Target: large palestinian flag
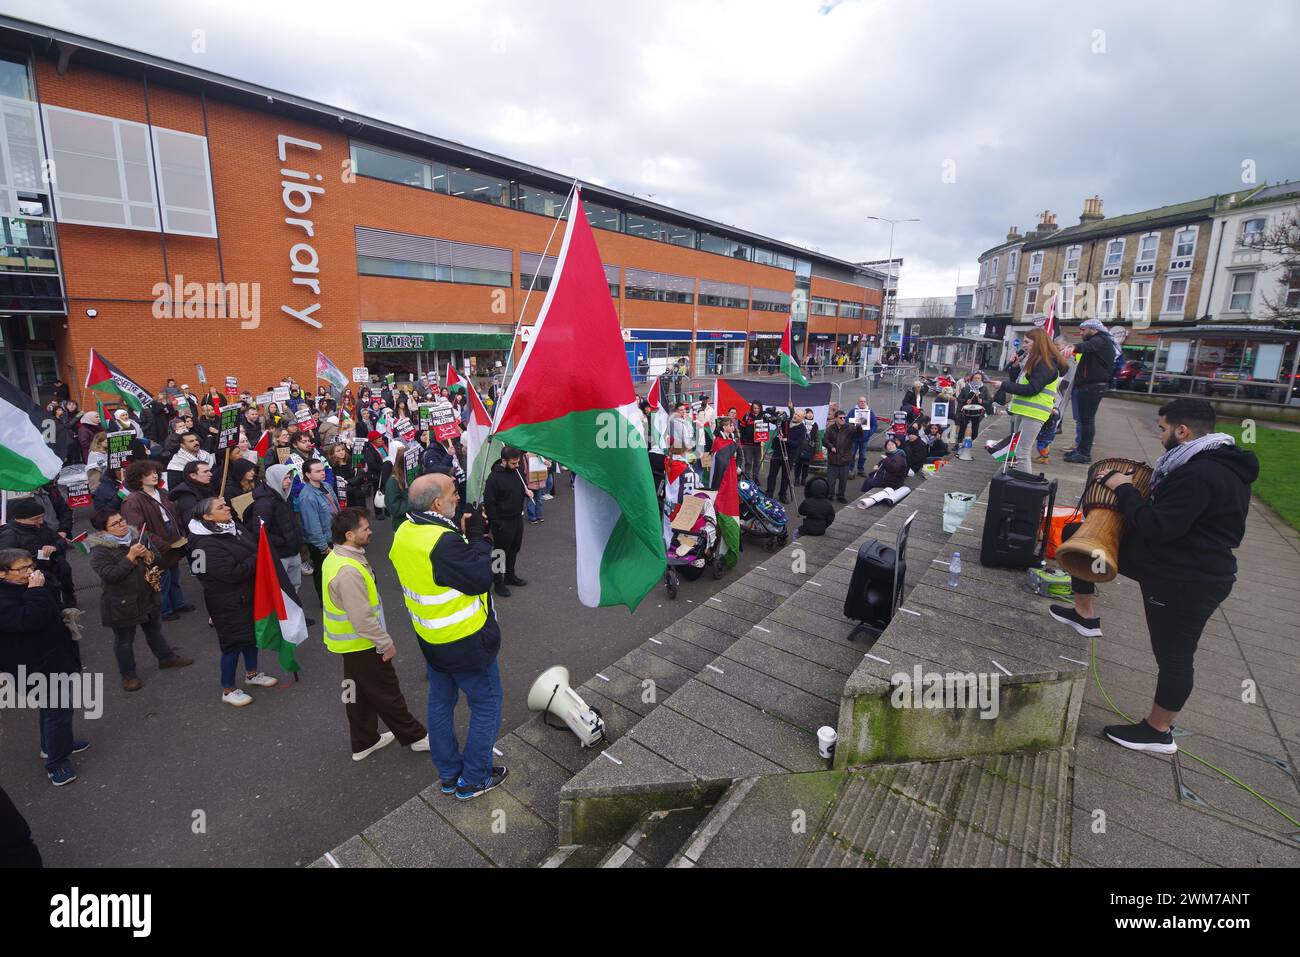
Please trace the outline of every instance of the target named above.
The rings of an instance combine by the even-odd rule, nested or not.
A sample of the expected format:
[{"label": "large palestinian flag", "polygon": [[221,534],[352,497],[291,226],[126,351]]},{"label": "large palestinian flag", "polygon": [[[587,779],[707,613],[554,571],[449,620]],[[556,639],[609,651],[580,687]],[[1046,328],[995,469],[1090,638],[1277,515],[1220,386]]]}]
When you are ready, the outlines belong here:
[{"label": "large palestinian flag", "polygon": [[647,396],[647,402],[651,406],[649,447],[651,451],[659,452],[663,451],[666,436],[671,412],[667,404],[667,399],[661,388],[660,378],[656,377]]},{"label": "large palestinian flag", "polygon": [[779,359],[781,372],[790,378],[796,385],[807,386],[808,382],[801,370],[793,351],[792,324],[792,315],[787,322],[780,348]]},{"label": "large palestinian flag", "polygon": [[142,412],[152,397],[148,390],[132,380],[117,367],[92,349],[85,388],[118,396],[125,404],[138,413]]},{"label": "large palestinian flag", "polygon": [[[492,420],[477,391],[469,381],[457,380],[467,391],[467,399],[470,409],[470,415],[462,438],[466,459],[465,469],[467,474],[466,485],[467,500],[473,502],[481,500],[488,473],[497,456],[494,451],[501,446],[489,436],[492,430]],[[449,380],[455,369],[449,365]]]},{"label": "large palestinian flag", "polygon": [[[295,674],[299,669],[294,648],[307,639],[307,627],[302,607],[285,570],[272,551],[264,525],[259,521],[259,542],[255,568],[254,619],[257,647],[278,652],[281,669]],[[319,566],[315,573],[322,574]]]},{"label": "large palestinian flag", "polygon": [[751,402],[758,401],[764,408],[773,407],[780,411],[785,409],[792,402],[796,410],[812,408],[816,422],[823,431],[826,424],[832,386],[828,383],[793,388],[789,383],[769,380],[760,382],[743,379],[720,379],[716,379],[714,407],[719,415],[727,415],[729,409],[736,408],[738,416],[744,416]]},{"label": "large palestinian flag", "polygon": [[580,600],[590,607],[625,604],[633,611],[664,573],[666,565],[661,518],[620,326],[596,244],[578,192],[573,203],[552,279],[530,339],[496,413],[494,436],[503,442],[562,463],[575,473],[575,519],[577,546],[577,587]]},{"label": "large palestinian flag", "polygon": [[11,491],[32,491],[55,479],[62,467],[62,461],[46,441],[47,436],[58,448],[66,448],[69,438],[56,421],[6,378],[0,375],[0,489]]},{"label": "large palestinian flag", "polygon": [[723,439],[715,443],[715,457],[725,457],[725,463],[720,473],[715,500],[716,519],[723,548],[721,552],[729,568],[734,567],[738,560],[740,547],[738,475],[734,452],[736,443]]}]

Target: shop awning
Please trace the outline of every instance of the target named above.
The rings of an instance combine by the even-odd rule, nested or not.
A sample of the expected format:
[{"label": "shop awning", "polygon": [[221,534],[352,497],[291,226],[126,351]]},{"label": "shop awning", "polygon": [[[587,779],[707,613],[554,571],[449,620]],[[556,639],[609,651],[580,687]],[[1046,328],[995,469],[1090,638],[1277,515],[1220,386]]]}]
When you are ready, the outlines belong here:
[{"label": "shop awning", "polygon": [[362,332],[363,352],[402,352],[425,351],[502,351],[511,349],[513,336],[509,334],[465,332]]}]

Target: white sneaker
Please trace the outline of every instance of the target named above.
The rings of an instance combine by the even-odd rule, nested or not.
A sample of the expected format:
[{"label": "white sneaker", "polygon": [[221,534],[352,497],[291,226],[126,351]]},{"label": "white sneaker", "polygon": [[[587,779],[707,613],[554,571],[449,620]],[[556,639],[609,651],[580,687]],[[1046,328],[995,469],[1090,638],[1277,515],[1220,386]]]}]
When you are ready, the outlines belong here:
[{"label": "white sneaker", "polygon": [[223,702],[236,707],[243,707],[252,703],[253,698],[240,689],[236,689],[229,692],[223,692],[222,697]]},{"label": "white sneaker", "polygon": [[392,743],[395,739],[395,735],[391,732],[383,732],[376,743],[366,750],[352,753],[352,759],[355,761],[360,761],[364,759],[374,752]]},{"label": "white sneaker", "polygon": [[542,497],[542,501],[548,501],[554,499],[554,496],[550,494],[544,494]]},{"label": "white sneaker", "polygon": [[430,744],[427,734],[422,739],[410,745],[410,750],[414,752],[428,752],[430,749]]},{"label": "white sneaker", "polygon": [[244,680],[246,684],[262,687],[271,687],[275,686],[279,683],[277,678],[258,672],[255,676],[245,676]]},{"label": "white sneaker", "polygon": [[307,575],[314,575],[314,566],[309,561],[303,561],[301,565],[301,573]]}]

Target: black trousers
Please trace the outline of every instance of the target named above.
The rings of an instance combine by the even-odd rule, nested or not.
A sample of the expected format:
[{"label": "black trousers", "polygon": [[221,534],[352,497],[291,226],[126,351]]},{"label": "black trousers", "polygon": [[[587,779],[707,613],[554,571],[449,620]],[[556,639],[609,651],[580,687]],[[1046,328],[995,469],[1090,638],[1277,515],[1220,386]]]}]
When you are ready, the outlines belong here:
[{"label": "black trousers", "polygon": [[773,453],[770,461],[766,489],[766,493],[769,497],[773,497],[777,484],[777,477],[780,476],[780,494],[788,499],[790,491],[790,480],[785,457],[777,448]]},{"label": "black trousers", "polygon": [[[504,555],[505,569],[503,577],[501,573],[494,573],[494,580],[499,583],[503,580],[514,577],[517,554],[522,546],[523,530],[522,518],[512,522],[491,524],[491,531],[494,553],[499,549]],[[499,567],[495,553],[493,559],[494,569]]]},{"label": "black trousers", "polygon": [[802,485],[806,483],[809,470],[810,462],[800,459],[797,456],[791,464],[794,473],[793,477],[796,485]]},{"label": "black trousers", "polygon": [[313,567],[313,582],[318,599],[323,609],[323,564],[326,552],[307,542],[307,547]]},{"label": "black trousers", "polygon": [[1096,429],[1096,416],[1101,401],[1108,387],[1105,383],[1096,383],[1076,387],[1078,422],[1080,437],[1077,454],[1084,457],[1090,457]]},{"label": "black trousers", "polygon": [[371,649],[342,653],[344,678],[353,682],[354,699],[345,705],[350,730],[351,748],[354,754],[372,747],[379,740],[378,721],[381,717],[387,726],[395,735],[399,745],[406,746],[425,738],[426,729],[410,712],[399,685],[395,668],[390,661],[383,661],[380,655]]},{"label": "black trousers", "polygon": [[[1201,582],[1193,583],[1148,579],[1139,581],[1152,651],[1159,667],[1154,702],[1160,708],[1175,712],[1182,710],[1194,687],[1194,656],[1206,623],[1231,591],[1231,582]],[[1094,594],[1096,585],[1072,578],[1072,586],[1076,594]]]},{"label": "black trousers", "polygon": [[0,787],[0,867],[27,868],[42,868],[42,860],[38,850],[31,838],[30,830],[22,814],[12,802],[4,790]]}]

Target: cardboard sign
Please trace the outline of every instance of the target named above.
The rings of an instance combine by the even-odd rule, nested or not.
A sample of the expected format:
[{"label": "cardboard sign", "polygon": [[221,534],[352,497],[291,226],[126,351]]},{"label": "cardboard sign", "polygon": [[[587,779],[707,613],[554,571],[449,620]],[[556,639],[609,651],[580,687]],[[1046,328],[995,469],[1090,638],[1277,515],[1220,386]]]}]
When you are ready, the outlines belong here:
[{"label": "cardboard sign", "polygon": [[88,482],[81,480],[69,484],[65,500],[67,505],[71,508],[88,507],[91,503],[91,497]]},{"label": "cardboard sign", "polygon": [[672,519],[671,526],[673,530],[678,531],[690,532],[696,523],[703,509],[705,499],[690,495],[684,498]]},{"label": "cardboard sign", "polygon": [[455,411],[449,402],[443,401],[434,404],[431,413],[431,422],[435,440],[441,443],[457,439],[460,435],[460,430]]},{"label": "cardboard sign", "polygon": [[411,422],[407,417],[404,416],[397,419],[394,425],[394,433],[404,441],[410,442],[415,436],[416,430]]},{"label": "cardboard sign", "polygon": [[288,447],[275,447],[275,453],[277,458],[278,464],[285,464],[291,454],[291,449]]},{"label": "cardboard sign", "polygon": [[109,471],[124,467],[126,459],[130,458],[130,445],[135,437],[134,431],[120,431],[108,433],[108,445]]},{"label": "cardboard sign", "polygon": [[417,446],[409,446],[404,451],[404,465],[406,472],[408,486],[416,478],[420,476],[420,467],[421,449]]},{"label": "cardboard sign", "polygon": [[259,406],[264,407],[275,401],[273,390],[272,392],[261,393],[256,396],[255,403]]},{"label": "cardboard sign", "polygon": [[939,401],[937,400],[932,403],[931,420],[932,424],[945,425],[949,424],[949,415],[950,403],[947,401]]},{"label": "cardboard sign", "polygon": [[301,430],[306,431],[314,431],[318,428],[318,424],[311,410],[306,404],[302,404],[295,410],[295,418]]},{"label": "cardboard sign", "polygon": [[206,384],[207,382],[205,370],[203,364],[196,364],[196,369],[198,380],[201,384]]},{"label": "cardboard sign", "polygon": [[360,384],[368,383],[370,380],[369,372],[367,367],[354,367],[352,370],[352,382]]},{"label": "cardboard sign", "polygon": [[237,378],[233,376],[227,376],[225,380],[225,394],[229,397],[236,397],[238,394],[238,389]]},{"label": "cardboard sign", "polygon": [[770,436],[770,432],[767,425],[760,425],[756,424],[754,428],[754,439],[756,444],[762,444],[767,442]]},{"label": "cardboard sign", "polygon": [[238,446],[239,426],[239,415],[242,408],[242,403],[233,403],[222,408],[220,415],[220,429],[216,448],[218,452]]},{"label": "cardboard sign", "polygon": [[286,386],[272,388],[272,400],[282,405],[288,401],[290,396],[290,389]]}]

